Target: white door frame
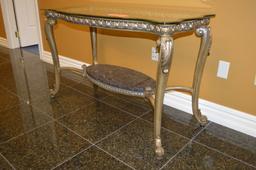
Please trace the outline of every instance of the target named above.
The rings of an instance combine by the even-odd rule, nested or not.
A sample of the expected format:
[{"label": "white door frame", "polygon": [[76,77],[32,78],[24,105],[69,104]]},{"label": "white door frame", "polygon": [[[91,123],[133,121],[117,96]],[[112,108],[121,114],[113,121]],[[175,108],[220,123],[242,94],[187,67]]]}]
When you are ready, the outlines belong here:
[{"label": "white door frame", "polygon": [[[16,19],[13,6],[13,1],[11,0],[0,0],[1,4],[5,29],[6,34],[8,43],[8,48],[12,49],[21,47],[20,46],[19,39],[16,37],[15,32],[17,32],[17,26]],[[39,14],[38,1],[39,0],[35,0],[36,10],[36,14],[37,32],[39,39],[39,50],[40,58],[42,57],[43,47],[41,30]]]},{"label": "white door frame", "polygon": [[1,1],[2,15],[3,17],[5,30],[7,38],[8,46],[8,47],[12,49],[14,48],[18,48],[19,46],[19,41],[15,34],[17,31],[16,21],[14,11],[13,4],[12,0],[1,0],[0,3]]},{"label": "white door frame", "polygon": [[37,32],[39,39],[39,45],[38,43],[39,53],[40,59],[42,58],[44,49],[43,50],[43,45],[42,34],[40,20],[39,10],[38,1],[40,0],[35,0],[36,17],[37,27]]}]

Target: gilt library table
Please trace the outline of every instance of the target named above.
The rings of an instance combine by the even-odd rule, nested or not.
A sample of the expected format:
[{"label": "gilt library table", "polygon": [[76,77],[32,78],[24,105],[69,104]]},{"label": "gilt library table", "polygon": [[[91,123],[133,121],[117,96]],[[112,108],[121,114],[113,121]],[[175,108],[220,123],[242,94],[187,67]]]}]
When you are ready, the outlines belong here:
[{"label": "gilt library table", "polygon": [[[184,90],[192,93],[192,106],[193,114],[202,126],[207,123],[207,118],[201,114],[198,104],[200,85],[204,68],[211,44],[211,37],[209,25],[211,18],[215,16],[207,9],[198,8],[163,6],[130,4],[118,3],[104,3],[88,2],[81,6],[58,9],[47,9],[45,14],[47,18],[45,28],[46,36],[50,46],[54,65],[55,77],[55,85],[51,92],[53,98],[59,90],[60,84],[60,73],[62,69],[67,69],[75,72],[82,73],[95,85],[107,90],[125,95],[141,97],[147,99],[152,105],[154,109],[154,129],[155,151],[158,156],[164,156],[164,150],[161,143],[161,124],[164,93],[173,90]],[[105,64],[99,64],[97,61],[97,28],[104,29],[129,31],[138,32],[144,32],[157,35],[159,38],[156,42],[156,46],[160,54],[157,71],[156,80],[154,80],[145,74],[123,67]],[[60,67],[58,53],[54,36],[53,28],[57,20],[63,20],[71,23],[90,26],[93,62],[90,66],[82,66],[81,70],[67,67]],[[201,37],[201,43],[194,74],[192,87],[175,86],[171,87],[166,87],[171,65],[174,42],[172,36],[186,32],[195,32],[196,36]]]}]

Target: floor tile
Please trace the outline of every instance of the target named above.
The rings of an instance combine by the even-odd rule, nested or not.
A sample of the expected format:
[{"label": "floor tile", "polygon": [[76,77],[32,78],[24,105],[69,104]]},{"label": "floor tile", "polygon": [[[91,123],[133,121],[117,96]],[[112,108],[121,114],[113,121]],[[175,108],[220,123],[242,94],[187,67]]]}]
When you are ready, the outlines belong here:
[{"label": "floor tile", "polygon": [[93,86],[87,86],[89,85],[82,83],[80,83],[76,85],[75,84],[74,88],[82,92],[82,93],[86,93],[85,94],[95,98],[101,100],[105,98],[110,95],[110,92],[105,91],[105,90],[98,87],[99,88],[94,89]]},{"label": "floor tile", "polygon": [[191,143],[193,144],[190,144],[180,153],[169,163],[168,163],[166,167],[163,168],[163,170],[172,170],[170,169],[177,170],[214,170],[218,169],[223,170],[223,169],[232,170],[252,170],[255,168],[246,165],[234,159],[225,156],[220,153],[214,151],[210,149],[195,143]]},{"label": "floor tile", "polygon": [[94,143],[95,142],[103,138],[126,124],[131,121],[135,119],[136,118],[132,116],[115,108],[109,106],[105,104],[98,102],[81,109],[76,112],[67,115],[60,119],[59,122],[63,123],[64,125],[73,130],[85,138]]},{"label": "floor tile", "polygon": [[162,159],[158,159],[154,151],[154,138],[153,129],[154,129],[153,125],[149,123],[139,119],[134,122],[130,124],[119,132],[109,137],[98,144],[98,146],[102,148],[111,154],[117,157],[128,164],[136,169],[147,169],[145,170],[153,169],[157,169],[163,166],[170,158],[176,154],[178,150],[182,148],[188,141],[188,140],[180,136],[174,134],[162,129],[162,143],[165,150],[165,154]]},{"label": "floor tile", "polygon": [[0,111],[3,111],[11,108],[23,102],[22,100],[21,100],[16,96],[12,94],[6,90],[0,87]]},{"label": "floor tile", "polygon": [[[84,80],[84,76],[83,78],[82,76],[75,73],[70,72],[68,71],[62,70],[61,73],[61,83],[67,85],[71,87],[75,85],[76,85]],[[54,69],[52,64],[46,63],[44,61],[43,65],[45,69],[47,74],[49,87],[53,87],[53,85],[55,82],[55,78]]]},{"label": "floor tile", "polygon": [[2,155],[6,157],[15,168],[20,169],[49,169],[56,166],[63,161],[68,158],[74,155],[90,146],[90,144],[86,141],[81,138],[67,129],[55,122],[53,122],[48,124],[29,133],[23,135],[10,141],[7,143],[0,145],[0,151]]},{"label": "floor tile", "polygon": [[15,78],[13,75],[13,72],[11,63],[3,63],[2,65],[1,63],[0,72],[0,80],[1,84],[0,85],[3,87],[12,91],[16,91],[16,87]]},{"label": "floor tile", "polygon": [[[139,106],[124,100],[123,99],[112,96],[109,96],[105,98],[104,97],[103,102],[105,102],[115,107],[119,108],[132,114],[138,116],[140,116],[144,114],[149,111],[149,109],[142,107]],[[132,96],[131,98],[133,98]]]},{"label": "floor tile", "polygon": [[0,166],[1,170],[12,170],[13,168],[7,163],[5,159],[1,157],[1,154],[0,157]]},{"label": "floor tile", "polygon": [[92,147],[78,155],[69,161],[55,169],[58,170],[72,170],[76,169],[83,170],[124,170],[132,169],[127,166],[109,155],[99,149],[95,147]]},{"label": "floor tile", "polygon": [[49,97],[33,102],[32,105],[42,111],[48,114],[52,117],[54,118],[58,118],[63,116],[71,112],[73,112],[83,107],[87,106],[95,101],[96,100],[75,90],[71,88],[67,87],[61,87],[55,98],[51,98]]},{"label": "floor tile", "polygon": [[[13,54],[11,57],[11,61],[10,63],[2,64],[0,68],[0,78],[1,86],[2,86],[12,92],[26,101],[36,100],[37,99],[44,95],[49,94],[49,90],[47,82],[47,77],[44,71],[40,60],[38,56],[36,56],[26,55],[26,57],[22,57],[17,50],[13,50]],[[36,65],[36,70],[35,68]]]},{"label": "floor tile", "polygon": [[253,165],[256,167],[256,139],[255,137],[251,137],[249,136],[233,130],[214,123],[211,123],[198,137],[196,140],[197,141],[211,147],[221,151],[234,157],[240,159]]},{"label": "floor tile", "polygon": [[9,61],[10,57],[10,49],[0,46],[0,57],[6,60],[7,61]]},{"label": "floor tile", "polygon": [[2,57],[0,53],[0,64],[2,64],[8,62],[8,60],[7,60],[3,57]]},{"label": "floor tile", "polygon": [[22,104],[14,107],[10,109],[0,112],[0,143],[2,143],[16,136],[23,134],[23,133],[33,129],[52,120],[47,116],[34,108],[31,106],[26,104]]},{"label": "floor tile", "polygon": [[[26,101],[33,101],[38,100],[44,97],[49,95],[49,87],[52,87],[54,83],[54,74],[48,71],[48,70],[44,63],[40,60],[39,56],[28,52],[22,51],[16,49],[11,51],[11,63],[1,64],[0,71],[0,81],[2,86],[11,91]],[[83,80],[81,79],[77,82],[70,78],[77,77],[72,74],[72,76],[67,73],[64,76],[68,75],[66,79],[63,75],[61,80],[62,84],[70,85],[75,84]],[[36,70],[35,68],[36,65]]]},{"label": "floor tile", "polygon": [[147,109],[152,110],[152,107],[149,101],[145,101],[145,99],[140,97],[131,97],[126,95],[114,94],[114,96],[119,98],[130,103],[134,104],[135,105],[139,105],[137,106],[143,107]]},{"label": "floor tile", "polygon": [[[166,106],[164,106],[162,117],[162,126],[172,131],[182,135],[186,137],[190,138],[197,134],[203,127],[202,128],[198,122],[197,122],[193,116],[177,109]],[[143,115],[143,119],[153,122],[154,116],[153,112],[151,112],[144,116]]]}]

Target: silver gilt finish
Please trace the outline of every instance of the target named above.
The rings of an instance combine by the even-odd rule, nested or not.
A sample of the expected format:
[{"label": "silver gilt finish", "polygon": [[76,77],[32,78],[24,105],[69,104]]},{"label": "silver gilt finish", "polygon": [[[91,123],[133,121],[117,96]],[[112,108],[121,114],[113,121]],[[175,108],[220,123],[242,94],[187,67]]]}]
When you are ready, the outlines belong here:
[{"label": "silver gilt finish", "polygon": [[[160,159],[164,154],[164,150],[161,139],[161,127],[163,106],[164,94],[169,91],[176,90],[182,90],[190,92],[192,95],[192,109],[194,115],[201,125],[205,125],[207,122],[207,118],[201,114],[198,105],[200,86],[204,68],[211,44],[211,39],[210,28],[206,25],[208,25],[212,16],[205,16],[188,20],[184,20],[180,22],[175,22],[167,24],[142,20],[138,20],[123,18],[116,18],[73,14],[51,10],[46,10],[46,15],[47,19],[45,29],[47,38],[51,49],[54,66],[55,76],[55,84],[54,89],[51,90],[51,95],[55,96],[59,89],[60,85],[60,67],[58,53],[53,32],[53,25],[55,25],[57,19],[62,20],[76,24],[86,25],[90,27],[92,50],[93,64],[87,68],[86,65],[82,66],[83,75],[87,77],[94,85],[96,91],[97,85],[112,92],[119,93],[131,96],[138,96],[147,99],[151,104],[154,109],[154,130],[155,152]],[[98,65],[97,46],[97,28],[101,28],[115,30],[120,30],[152,33],[159,36],[157,42],[157,46],[160,50],[160,57],[158,64],[156,79],[156,90],[146,86],[144,92],[131,91],[112,86],[104,82],[93,79],[87,74],[88,68]],[[174,86],[166,88],[169,75],[172,60],[173,46],[174,42],[173,39],[173,35],[184,32],[189,32],[191,31],[195,31],[196,35],[201,38],[201,44],[195,68],[192,87]],[[80,73],[80,70],[73,70],[75,72]],[[64,68],[67,69],[72,70],[71,68]]]},{"label": "silver gilt finish", "polygon": [[205,65],[207,57],[209,54],[209,52],[211,45],[212,38],[210,32],[210,28],[203,26],[196,29],[196,35],[199,37],[201,37],[201,44],[198,57],[194,74],[192,89],[192,107],[193,113],[196,118],[200,123],[201,125],[205,125],[207,122],[207,117],[201,114],[201,112],[198,106],[199,97],[200,87],[201,82],[202,78],[203,72]]},{"label": "silver gilt finish", "polygon": [[60,67],[58,52],[54,36],[53,30],[53,26],[57,23],[56,19],[52,18],[48,18],[46,21],[45,25],[45,29],[46,37],[48,41],[50,48],[52,56],[53,63],[54,65],[55,79],[55,83],[53,89],[52,88],[50,92],[51,96],[52,97],[56,97],[54,96],[58,93],[60,86]]},{"label": "silver gilt finish", "polygon": [[161,143],[161,128],[162,112],[164,95],[169,75],[170,66],[171,66],[173,47],[173,38],[169,35],[165,35],[160,37],[160,59],[158,63],[157,76],[157,84],[155,97],[154,106],[154,124],[155,130],[154,128],[156,151],[155,149],[156,154],[160,157],[164,155],[164,150]]}]

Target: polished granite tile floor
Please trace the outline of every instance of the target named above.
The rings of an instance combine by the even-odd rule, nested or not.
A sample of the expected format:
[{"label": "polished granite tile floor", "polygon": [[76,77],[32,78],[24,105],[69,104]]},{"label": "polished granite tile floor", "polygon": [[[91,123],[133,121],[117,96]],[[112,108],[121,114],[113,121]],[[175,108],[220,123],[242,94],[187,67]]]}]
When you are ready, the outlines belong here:
[{"label": "polished granite tile floor", "polygon": [[153,116],[152,109],[148,103],[142,99],[112,94],[102,89],[94,90],[92,85],[88,80],[67,72],[63,72],[60,92],[53,100],[49,96],[49,87],[52,87],[54,81],[52,65],[42,62],[37,55],[20,49],[10,50],[0,47],[0,170],[17,169],[61,169],[113,170],[118,169],[175,169],[194,170],[201,169],[242,169],[256,169],[256,138],[251,137],[211,122],[204,127],[200,126],[191,115],[167,106],[163,110],[162,139],[166,154],[161,158],[157,158],[154,153],[153,128]]}]

